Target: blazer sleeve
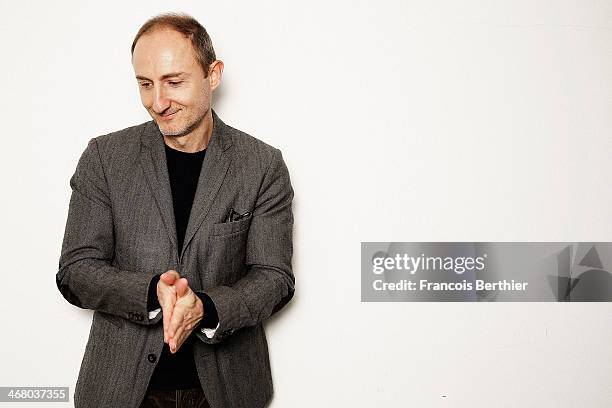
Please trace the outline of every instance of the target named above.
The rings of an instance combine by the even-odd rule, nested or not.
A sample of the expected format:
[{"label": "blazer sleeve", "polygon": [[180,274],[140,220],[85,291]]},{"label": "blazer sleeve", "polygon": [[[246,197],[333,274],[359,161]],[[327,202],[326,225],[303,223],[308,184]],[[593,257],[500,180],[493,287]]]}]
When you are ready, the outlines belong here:
[{"label": "blazer sleeve", "polygon": [[290,301],[295,291],[295,281],[292,269],[292,259],[293,247],[292,240],[293,222],[292,203],[294,195],[287,167],[279,150],[274,148],[271,161],[265,173],[254,208],[247,239],[246,256],[247,274],[231,286],[217,286],[204,290],[215,305],[218,316],[219,326],[213,337],[209,338],[199,331],[195,334],[205,343],[212,344],[221,342],[235,331],[248,326],[254,326],[278,311]]},{"label": "blazer sleeve", "polygon": [[74,175],[70,178],[70,185],[72,190],[56,280],[58,290],[68,302],[80,308],[95,310],[119,316],[139,324],[148,325],[155,324],[163,318],[160,312],[154,319],[149,319],[147,305],[149,286],[155,273],[147,274],[119,269],[111,266],[115,250],[112,205],[105,174],[99,153],[96,138],[90,140],[87,147],[79,159]]}]

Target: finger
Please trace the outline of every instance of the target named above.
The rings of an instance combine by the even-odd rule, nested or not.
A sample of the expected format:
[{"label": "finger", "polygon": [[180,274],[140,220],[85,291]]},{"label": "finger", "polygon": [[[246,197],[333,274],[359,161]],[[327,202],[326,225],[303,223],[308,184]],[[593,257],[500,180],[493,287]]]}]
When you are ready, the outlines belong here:
[{"label": "finger", "polygon": [[178,351],[180,348],[184,343],[186,339],[185,332],[183,332],[173,338],[172,337],[173,348],[174,352]]},{"label": "finger", "polygon": [[158,283],[157,292],[158,301],[162,310],[162,316],[164,335],[164,342],[167,342],[168,337],[167,330],[169,326],[174,307],[176,296],[175,292],[173,287],[170,287],[160,280]]},{"label": "finger", "polygon": [[171,319],[173,312],[173,306],[171,305],[164,305],[166,306],[162,306],[163,328],[164,332],[164,343],[168,343],[169,334],[169,330]]},{"label": "finger", "polygon": [[186,324],[193,320],[192,315],[198,312],[196,300],[197,300],[197,296],[195,296],[194,292],[189,289],[186,295],[182,297],[177,297],[172,314],[172,318],[169,327],[169,331],[168,333],[170,337],[175,337],[177,329],[181,326]]},{"label": "finger", "polygon": [[177,337],[176,336],[170,339],[170,344],[169,342],[170,350],[174,353],[176,353],[184,343],[185,339],[183,335]]},{"label": "finger", "polygon": [[184,327],[182,324],[176,331],[174,336],[172,338],[175,344],[177,350],[184,341]]},{"label": "finger", "polygon": [[187,279],[183,277],[176,281],[175,286],[177,297],[181,297],[185,295],[188,291],[189,285],[188,286],[188,281]]},{"label": "finger", "polygon": [[168,327],[168,337],[175,337],[175,333],[179,326],[181,326],[183,322],[185,314],[184,308],[178,306],[173,309],[171,318]]},{"label": "finger", "polygon": [[176,300],[176,296],[172,289],[166,288],[162,288],[158,297],[159,299],[160,305],[162,308],[163,325],[164,335],[164,342],[168,343],[167,342],[169,337],[168,329],[170,325],[172,314],[173,316]]},{"label": "finger", "polygon": [[177,351],[181,346],[187,339],[191,335],[197,324],[197,321],[189,317],[185,317],[182,324],[176,331],[172,339],[176,347]]}]

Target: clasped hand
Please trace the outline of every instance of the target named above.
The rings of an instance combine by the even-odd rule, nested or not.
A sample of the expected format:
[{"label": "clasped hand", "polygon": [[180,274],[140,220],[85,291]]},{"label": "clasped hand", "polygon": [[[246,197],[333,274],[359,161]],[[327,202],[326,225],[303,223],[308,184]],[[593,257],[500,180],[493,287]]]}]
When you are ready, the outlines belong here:
[{"label": "clasped hand", "polygon": [[161,275],[157,287],[157,295],[162,310],[163,318],[164,340],[169,346],[171,353],[175,353],[181,346],[194,329],[202,319],[204,314],[203,305],[200,299],[191,289],[186,278],[181,278],[178,272],[174,270],[169,270]]}]

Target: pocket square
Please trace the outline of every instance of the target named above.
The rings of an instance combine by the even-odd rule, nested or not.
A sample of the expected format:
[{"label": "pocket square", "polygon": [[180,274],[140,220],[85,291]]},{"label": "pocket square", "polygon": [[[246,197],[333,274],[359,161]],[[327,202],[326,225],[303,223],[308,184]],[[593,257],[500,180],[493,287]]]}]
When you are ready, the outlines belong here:
[{"label": "pocket square", "polygon": [[237,221],[243,218],[248,217],[251,213],[248,211],[243,214],[239,214],[241,213],[235,211],[234,208],[230,208],[230,209],[226,218],[225,222],[232,222]]}]

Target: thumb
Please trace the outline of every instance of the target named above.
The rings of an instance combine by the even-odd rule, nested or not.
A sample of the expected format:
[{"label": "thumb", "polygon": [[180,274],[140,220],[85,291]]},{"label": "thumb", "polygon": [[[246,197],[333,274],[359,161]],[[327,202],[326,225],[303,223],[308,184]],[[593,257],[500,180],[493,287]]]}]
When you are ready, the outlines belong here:
[{"label": "thumb", "polygon": [[187,292],[189,287],[188,282],[186,278],[180,278],[175,284],[175,286],[177,297],[181,297],[185,295]]}]

